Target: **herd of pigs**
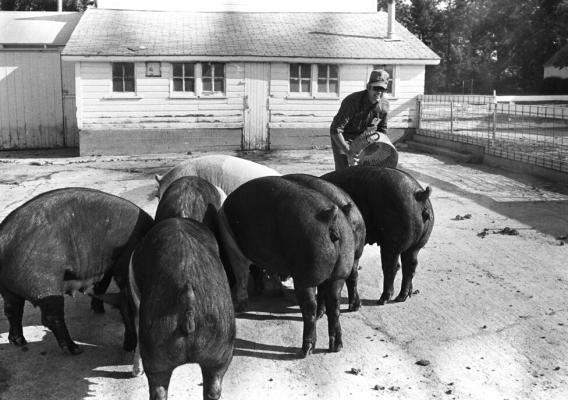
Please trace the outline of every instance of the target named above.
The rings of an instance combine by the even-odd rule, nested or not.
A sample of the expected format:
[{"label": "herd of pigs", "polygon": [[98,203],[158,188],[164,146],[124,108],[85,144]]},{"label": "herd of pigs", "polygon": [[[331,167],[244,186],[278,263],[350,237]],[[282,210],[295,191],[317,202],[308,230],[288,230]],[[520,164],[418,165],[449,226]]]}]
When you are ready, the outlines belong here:
[{"label": "herd of pigs", "polygon": [[[384,287],[377,304],[406,300],[411,294],[418,253],[428,240],[434,223],[429,186],[424,190],[414,178],[399,169],[355,166],[318,177],[306,174],[282,175],[272,169],[245,159],[224,155],[208,155],[183,162],[161,177],[157,176],[159,201],[154,218],[130,201],[101,191],[85,188],[65,188],[42,193],[11,212],[0,225],[0,288],[9,325],[9,341],[18,347],[27,344],[21,325],[25,300],[40,308],[42,324],[52,331],[59,345],[66,353],[79,354],[83,351],[71,338],[64,320],[64,295],[92,288],[92,310],[103,311],[102,301],[114,302],[120,310],[125,326],[123,349],[134,352],[133,374],[146,373],[151,399],[165,399],[173,369],[188,362],[198,363],[203,374],[203,399],[217,399],[221,396],[222,380],[232,360],[236,334],[235,313],[247,308],[247,288],[251,266],[282,276],[291,276],[303,319],[302,358],[312,353],[316,345],[316,320],[325,314],[328,320],[329,350],[335,352],[341,349],[340,303],[343,284],[347,283],[349,310],[357,311],[361,304],[357,290],[358,262],[366,243],[380,245]],[[400,292],[394,300],[394,279],[401,264],[402,282]],[[112,278],[121,291],[116,295],[105,294]]]}]

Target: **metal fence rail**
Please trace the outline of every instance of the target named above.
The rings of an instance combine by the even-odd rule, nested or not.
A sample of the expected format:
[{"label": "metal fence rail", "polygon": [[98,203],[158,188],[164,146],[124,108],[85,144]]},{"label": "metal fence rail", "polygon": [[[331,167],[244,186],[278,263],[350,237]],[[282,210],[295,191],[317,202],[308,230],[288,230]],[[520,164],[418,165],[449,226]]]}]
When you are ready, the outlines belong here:
[{"label": "metal fence rail", "polygon": [[568,108],[559,106],[525,105],[506,103],[497,103],[492,96],[429,96],[418,98],[418,134],[483,146],[486,154],[523,162],[557,171],[568,172]]}]

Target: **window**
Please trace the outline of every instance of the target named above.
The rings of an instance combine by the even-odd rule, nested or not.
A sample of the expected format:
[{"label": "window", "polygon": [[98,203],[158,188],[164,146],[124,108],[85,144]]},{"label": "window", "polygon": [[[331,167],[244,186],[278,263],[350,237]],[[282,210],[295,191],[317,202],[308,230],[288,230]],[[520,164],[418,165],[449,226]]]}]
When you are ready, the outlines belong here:
[{"label": "window", "polygon": [[290,64],[290,93],[311,93],[311,64]]},{"label": "window", "polygon": [[333,93],[338,94],[339,81],[338,74],[338,66],[329,64],[317,64],[317,89],[318,93]]},{"label": "window", "polygon": [[225,71],[224,64],[220,63],[202,63],[202,77],[203,93],[224,93]]},{"label": "window", "polygon": [[134,63],[112,63],[112,70],[113,92],[134,92],[135,90],[134,67]]},{"label": "window", "polygon": [[373,69],[382,69],[389,73],[389,81],[387,91],[387,93],[393,94],[393,83],[395,78],[394,73],[394,66],[392,65],[373,65]]},{"label": "window", "polygon": [[173,69],[173,92],[195,92],[195,63],[172,63]]}]

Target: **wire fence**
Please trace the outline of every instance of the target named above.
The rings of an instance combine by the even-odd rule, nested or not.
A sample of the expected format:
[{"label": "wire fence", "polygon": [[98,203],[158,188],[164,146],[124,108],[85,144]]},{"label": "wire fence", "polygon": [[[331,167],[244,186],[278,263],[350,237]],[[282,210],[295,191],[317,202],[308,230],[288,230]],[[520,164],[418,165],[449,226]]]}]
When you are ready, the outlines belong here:
[{"label": "wire fence", "polygon": [[418,133],[422,135],[483,146],[486,154],[523,162],[554,170],[568,173],[568,107],[510,103],[497,103],[494,96],[469,96],[425,95],[418,98]]}]

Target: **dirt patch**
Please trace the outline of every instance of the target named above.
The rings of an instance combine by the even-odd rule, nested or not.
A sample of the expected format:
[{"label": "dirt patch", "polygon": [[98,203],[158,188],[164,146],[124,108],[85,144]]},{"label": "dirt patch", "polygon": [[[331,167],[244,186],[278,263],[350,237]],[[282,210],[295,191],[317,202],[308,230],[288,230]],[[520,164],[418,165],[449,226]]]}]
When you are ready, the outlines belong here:
[{"label": "dirt patch", "polygon": [[[252,298],[250,310],[238,316],[236,355],[223,383],[224,399],[270,398],[275,399],[539,399],[568,399],[568,314],[565,295],[568,289],[567,248],[558,238],[568,235],[568,187],[480,166],[455,164],[451,159],[401,151],[398,164],[425,185],[431,185],[436,224],[428,245],[420,252],[413,296],[404,303],[376,306],[382,287],[379,248],[367,245],[361,263],[359,291],[364,305],[359,313],[341,313],[344,347],[340,353],[327,353],[327,324],[325,318],[318,323],[318,342],[315,354],[303,360],[296,357],[301,345],[302,319],[293,292],[287,288],[282,296],[268,294]],[[29,342],[26,352],[7,343],[8,325],[5,315],[0,315],[0,399],[147,399],[146,377],[130,378],[131,355],[121,350],[123,328],[117,311],[108,308],[103,316],[90,313],[88,297],[66,298],[66,317],[71,334],[84,348],[84,354],[73,357],[62,355],[51,333],[41,326],[39,312],[27,303],[24,318],[24,332]],[[64,154],[48,157],[42,152],[32,156],[0,159],[0,218],[4,218],[11,210],[37,194],[55,188],[73,186],[92,187],[127,198],[153,215],[156,207],[154,174],[163,173],[189,155],[179,154],[132,157],[76,157]],[[320,175],[333,169],[331,151],[325,150],[240,154],[283,173],[302,172]],[[198,366],[188,365],[176,369],[170,388],[170,399],[201,398],[202,381]],[[495,234],[507,228],[517,234]],[[348,309],[345,291],[341,310]]]}]

